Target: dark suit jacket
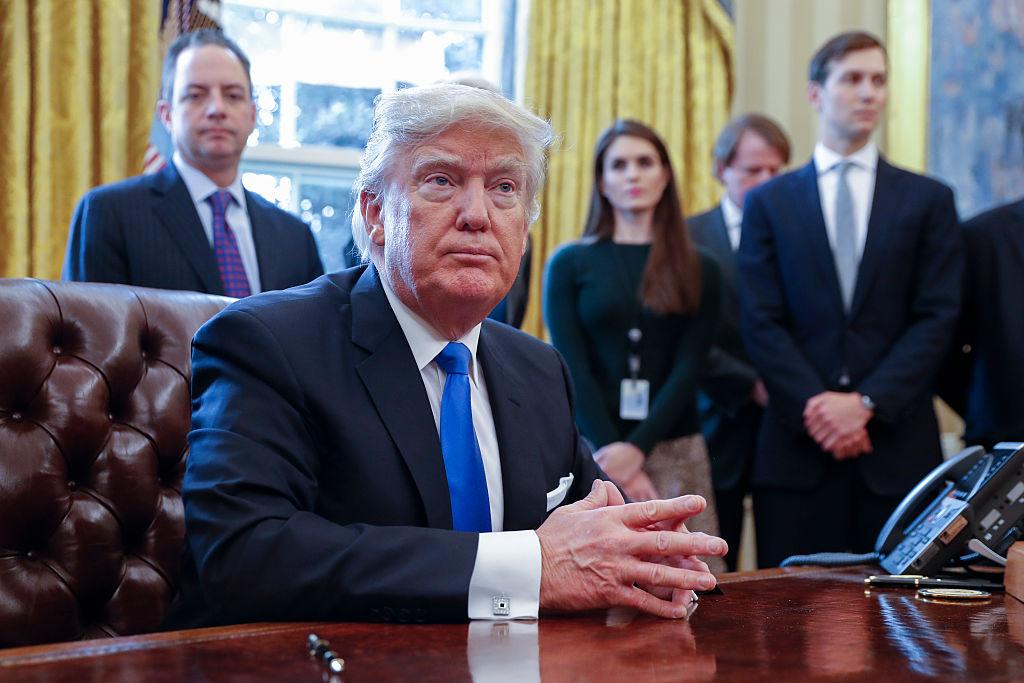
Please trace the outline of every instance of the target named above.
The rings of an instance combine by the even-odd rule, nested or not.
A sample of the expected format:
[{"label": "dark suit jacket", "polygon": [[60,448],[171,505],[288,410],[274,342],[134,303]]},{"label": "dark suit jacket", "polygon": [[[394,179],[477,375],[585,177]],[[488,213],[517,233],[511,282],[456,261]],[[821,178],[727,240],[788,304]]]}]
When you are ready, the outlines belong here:
[{"label": "dark suit jacket", "polygon": [[698,399],[703,434],[708,444],[715,488],[731,490],[738,486],[753,457],[753,447],[761,412],[750,398],[757,376],[744,347],[740,330],[736,262],[721,207],[717,206],[712,210],[687,219],[687,226],[695,243],[713,256],[721,267],[723,286],[721,316],[715,343],[706,359]]},{"label": "dark suit jacket", "polygon": [[[215,256],[188,190],[173,164],[152,175],[139,176],[91,190],[79,202],[72,220],[63,274],[65,280],[104,282],[168,289],[196,291],[224,295]],[[255,193],[245,192],[263,292],[304,284],[324,273],[313,237],[308,227],[296,217],[274,206]]]},{"label": "dark suit jacket", "polygon": [[[373,267],[361,266],[317,279],[302,287],[242,299],[211,320],[195,336],[193,354],[193,426],[183,492],[188,542],[180,597],[168,622],[175,627],[263,620],[382,620],[415,621],[466,620],[468,587],[476,554],[478,534],[452,531],[450,500],[437,431],[418,367]],[[535,529],[546,519],[546,495],[571,471],[576,479],[564,502],[583,498],[600,472],[574,427],[568,371],[554,348],[500,323],[484,321],[477,351],[487,384],[501,456],[506,530]]]},{"label": "dark suit jacket", "polygon": [[1024,199],[984,213],[965,223],[963,233],[966,256],[964,298],[959,331],[950,361],[945,368],[942,397],[964,417],[966,443],[991,446],[1002,440],[1024,441],[1024,402],[1021,398],[1024,381],[1024,321],[1021,293],[1024,289]]},{"label": "dark suit jacket", "polygon": [[858,391],[871,397],[878,407],[867,428],[875,450],[856,459],[864,482],[878,495],[902,496],[942,458],[932,400],[935,375],[951,339],[959,307],[962,257],[952,190],[938,182],[897,168],[879,159],[867,235],[849,316],[845,312],[823,217],[814,163],[775,179],[747,194],[739,259],[744,338],[750,355],[764,380],[771,398],[762,425],[754,474],[754,484],[809,489],[821,480],[828,457],[804,431],[802,415],[807,399],[823,391]]}]

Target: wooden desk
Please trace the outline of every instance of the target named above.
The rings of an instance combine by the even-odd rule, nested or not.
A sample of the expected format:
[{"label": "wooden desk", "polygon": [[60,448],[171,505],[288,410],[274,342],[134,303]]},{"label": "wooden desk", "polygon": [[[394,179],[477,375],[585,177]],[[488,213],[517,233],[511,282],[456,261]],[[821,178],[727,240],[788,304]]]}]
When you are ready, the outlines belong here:
[{"label": "wooden desk", "polygon": [[[793,681],[822,678],[893,683],[914,680],[1024,680],[1024,604],[1000,594],[981,604],[933,604],[916,599],[913,591],[893,589],[864,592],[864,570],[802,570],[755,571],[722,577],[723,596],[705,596],[689,622],[664,620],[618,612],[571,617],[546,617],[535,623],[454,625],[328,624],[256,624],[44,646],[0,650],[0,681],[147,681],[304,681],[330,683],[391,680],[460,681],[495,670],[507,680],[586,681],[766,680]],[[305,654],[305,638],[311,630],[328,639],[347,661],[347,671],[335,678]]]}]

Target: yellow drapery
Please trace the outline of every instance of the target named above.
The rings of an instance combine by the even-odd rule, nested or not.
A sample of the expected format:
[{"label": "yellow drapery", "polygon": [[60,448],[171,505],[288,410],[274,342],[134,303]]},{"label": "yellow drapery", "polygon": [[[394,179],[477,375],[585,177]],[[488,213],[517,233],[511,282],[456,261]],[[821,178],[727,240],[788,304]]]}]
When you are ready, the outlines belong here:
[{"label": "yellow drapery", "polygon": [[667,144],[687,212],[710,208],[721,194],[711,172],[710,152],[716,135],[728,120],[732,93],[732,21],[715,0],[535,0],[531,3],[524,103],[539,115],[549,119],[563,141],[551,155],[548,180],[541,196],[542,216],[534,227],[530,300],[523,329],[540,337],[544,333],[540,303],[542,275],[546,261],[557,246],[580,236],[593,182],[593,146],[599,133],[617,118],[634,118],[654,127]]},{"label": "yellow drapery", "polygon": [[0,185],[0,276],[59,278],[70,218],[78,198],[92,186],[137,174],[141,168],[159,85],[160,51],[159,43],[160,3],[154,0],[0,0]]}]

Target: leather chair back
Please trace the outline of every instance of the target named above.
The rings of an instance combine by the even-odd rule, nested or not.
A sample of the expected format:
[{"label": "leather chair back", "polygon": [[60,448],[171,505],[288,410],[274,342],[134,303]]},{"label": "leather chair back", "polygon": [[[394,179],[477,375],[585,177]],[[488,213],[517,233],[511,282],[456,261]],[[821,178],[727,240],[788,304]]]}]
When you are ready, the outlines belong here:
[{"label": "leather chair back", "polygon": [[198,327],[232,300],[206,294],[91,283],[72,283],[0,278],[0,647],[149,632],[158,628],[175,593],[184,538],[183,508],[180,495],[190,426],[190,341]]}]

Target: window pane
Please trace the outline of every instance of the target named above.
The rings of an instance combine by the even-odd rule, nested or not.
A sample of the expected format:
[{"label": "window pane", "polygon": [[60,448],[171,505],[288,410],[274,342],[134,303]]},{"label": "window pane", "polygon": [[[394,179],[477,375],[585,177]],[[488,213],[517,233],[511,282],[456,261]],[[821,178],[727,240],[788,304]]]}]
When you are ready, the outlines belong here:
[{"label": "window pane", "polygon": [[481,0],[401,0],[401,10],[403,15],[421,18],[442,19],[453,21],[471,21],[476,22],[481,20]]},{"label": "window pane", "polygon": [[281,87],[277,85],[270,86],[264,85],[254,85],[254,91],[257,109],[257,126],[248,144],[276,144],[280,142],[280,113]]},{"label": "window pane", "polygon": [[337,271],[358,263],[358,256],[352,253],[351,228],[350,216],[353,205],[350,185],[304,182],[300,189],[299,207],[301,211],[300,217],[310,225],[319,247],[319,251],[326,272]]},{"label": "window pane", "polygon": [[265,199],[275,204],[284,210],[295,213],[292,202],[292,189],[293,185],[292,176],[285,174],[280,174],[248,172],[243,172],[242,177],[243,184],[245,188],[260,195]]},{"label": "window pane", "polygon": [[483,41],[482,37],[468,33],[453,31],[438,32],[431,30],[422,31],[404,30],[398,33],[398,58],[409,64],[406,79],[421,83],[427,83],[446,78],[453,73],[461,71],[480,71],[482,67]]},{"label": "window pane", "polygon": [[381,90],[297,83],[296,96],[299,114],[296,126],[296,138],[300,144],[311,144],[362,147],[366,144],[372,125],[373,101]]}]

